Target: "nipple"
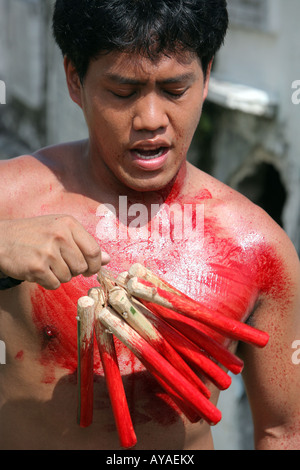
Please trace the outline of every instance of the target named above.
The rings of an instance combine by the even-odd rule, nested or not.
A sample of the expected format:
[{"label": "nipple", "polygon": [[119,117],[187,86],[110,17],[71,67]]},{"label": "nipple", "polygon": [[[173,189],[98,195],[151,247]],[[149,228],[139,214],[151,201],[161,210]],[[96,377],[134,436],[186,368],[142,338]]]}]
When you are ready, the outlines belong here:
[{"label": "nipple", "polygon": [[44,338],[49,340],[49,341],[55,338],[56,338],[57,334],[54,327],[48,325],[46,326],[45,326],[43,330],[43,334]]},{"label": "nipple", "polygon": [[57,338],[58,334],[56,328],[50,325],[46,325],[43,329],[42,331],[43,341],[42,348],[45,349],[46,347],[50,347],[50,349],[54,346],[53,341],[54,340]]}]

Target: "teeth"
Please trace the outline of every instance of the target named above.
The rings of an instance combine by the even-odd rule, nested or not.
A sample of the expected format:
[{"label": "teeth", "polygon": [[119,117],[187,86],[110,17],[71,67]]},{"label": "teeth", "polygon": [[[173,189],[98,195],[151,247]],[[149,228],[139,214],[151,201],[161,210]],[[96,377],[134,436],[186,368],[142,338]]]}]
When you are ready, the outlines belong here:
[{"label": "teeth", "polygon": [[136,155],[141,159],[148,160],[159,158],[163,154],[165,150],[164,148],[161,148],[157,150],[156,153],[152,153],[156,151],[155,150],[151,151],[144,151],[144,153],[141,153],[137,150],[135,150]]}]

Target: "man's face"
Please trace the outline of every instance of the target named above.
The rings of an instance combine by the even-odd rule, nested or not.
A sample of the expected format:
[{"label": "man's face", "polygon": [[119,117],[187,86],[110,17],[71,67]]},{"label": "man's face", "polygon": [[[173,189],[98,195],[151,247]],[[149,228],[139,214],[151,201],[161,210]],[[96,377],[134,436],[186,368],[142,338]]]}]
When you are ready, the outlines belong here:
[{"label": "man's face", "polygon": [[201,115],[202,105],[207,93],[208,78],[205,83],[201,65],[197,57],[189,53],[182,57],[162,55],[154,62],[139,55],[111,52],[91,62],[83,85],[74,100],[82,107],[89,130],[90,140],[90,154],[94,171],[113,179],[136,191],[154,191],[164,188],[176,175],[186,160],[186,155]]}]

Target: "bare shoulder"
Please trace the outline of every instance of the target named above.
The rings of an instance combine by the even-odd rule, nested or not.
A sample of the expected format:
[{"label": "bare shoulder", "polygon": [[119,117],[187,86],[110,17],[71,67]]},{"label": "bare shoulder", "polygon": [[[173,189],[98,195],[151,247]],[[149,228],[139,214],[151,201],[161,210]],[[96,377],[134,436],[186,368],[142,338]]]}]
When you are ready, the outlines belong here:
[{"label": "bare shoulder", "polygon": [[[295,366],[291,359],[294,341],[299,339],[300,329],[300,263],[295,247],[283,229],[262,209],[237,192],[223,185],[214,182],[211,191],[216,198],[214,209],[218,220],[228,235],[238,241],[239,250],[243,253],[242,262],[249,263],[255,276],[255,285],[258,289],[258,296],[255,308],[248,320],[252,326],[268,333],[270,340],[265,348],[256,348],[244,343],[240,344],[238,352],[244,363],[243,377],[251,407],[255,430],[256,448],[261,449],[299,448],[299,400],[297,392],[299,384],[299,365]],[[242,272],[243,264],[239,266]]]},{"label": "bare shoulder", "polygon": [[34,200],[34,194],[37,195],[42,188],[45,180],[47,179],[45,167],[41,162],[32,155],[24,155],[7,160],[0,161],[0,174],[1,172],[0,188],[2,196],[1,213],[1,218],[15,218],[24,216],[22,210],[27,203],[26,201],[31,198]]},{"label": "bare shoulder", "polygon": [[45,164],[40,160],[33,154],[25,154],[6,160],[2,160],[0,163],[1,179],[0,183],[2,187],[5,186],[8,190],[13,187],[14,189],[23,182],[28,183],[35,181],[37,176],[42,176],[46,168]]},{"label": "bare shoulder", "polygon": [[223,221],[228,230],[241,240],[242,245],[250,249],[255,245],[260,244],[271,248],[276,255],[282,262],[282,264],[296,271],[299,269],[299,259],[295,247],[282,227],[279,226],[263,209],[252,202],[241,194],[235,191],[230,188],[226,197],[226,189],[224,199],[220,206],[220,211]]},{"label": "bare shoulder", "polygon": [[[21,217],[34,215],[35,200],[39,204],[39,196],[47,197],[47,195],[61,187],[64,173],[67,173],[67,168],[72,165],[71,160],[75,158],[79,147],[79,143],[67,143],[54,146],[45,147],[32,154],[28,154],[5,160],[0,161],[0,170],[1,174],[0,187],[2,198],[0,213],[1,218],[8,217]],[[30,205],[33,210],[27,210]]]},{"label": "bare shoulder", "polygon": [[257,252],[257,247],[262,247],[261,252],[263,257],[268,253],[272,255],[276,259],[282,270],[290,280],[289,286],[299,289],[300,275],[300,267],[299,258],[293,244],[285,232],[265,211],[238,192],[209,175],[204,174],[196,170],[194,174],[194,180],[199,182],[200,178],[212,197],[210,206],[208,206],[208,211],[211,211],[214,218],[217,222],[219,227],[224,231],[224,237],[229,237],[234,239],[244,252]]},{"label": "bare shoulder", "polygon": [[31,154],[22,155],[11,159],[0,161],[1,175],[2,184],[4,180],[9,179],[11,183],[19,183],[21,179],[30,178],[34,179],[38,176],[50,175],[50,173],[56,175],[68,168],[79,155],[82,151],[87,141],[80,141],[76,142],[69,142],[42,148]]}]

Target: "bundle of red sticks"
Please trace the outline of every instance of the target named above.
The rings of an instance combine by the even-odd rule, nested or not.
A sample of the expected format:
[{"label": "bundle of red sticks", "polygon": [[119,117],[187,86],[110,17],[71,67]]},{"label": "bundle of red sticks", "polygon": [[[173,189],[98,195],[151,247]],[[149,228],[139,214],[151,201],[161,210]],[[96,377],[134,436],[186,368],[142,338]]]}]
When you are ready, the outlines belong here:
[{"label": "bundle of red sticks", "polygon": [[118,363],[114,341],[114,336],[130,349],[164,389],[184,415],[193,423],[203,419],[211,425],[217,424],[221,419],[221,413],[210,400],[210,391],[207,385],[208,380],[221,390],[227,389],[231,383],[231,377],[226,371],[238,374],[243,370],[243,362],[223,345],[204,332],[203,325],[231,339],[246,342],[258,347],[265,347],[269,338],[268,334],[219,313],[213,313],[203,308],[200,303],[190,298],[167,283],[141,264],[133,264],[128,272],[115,277],[103,269],[98,276],[99,286],[91,289],[88,294],[78,300],[77,318],[78,322],[78,420],[79,426],[86,427],[92,423],[93,411],[93,392],[94,332],[96,337],[121,446],[125,448],[133,447],[137,441],[128,406]]}]

